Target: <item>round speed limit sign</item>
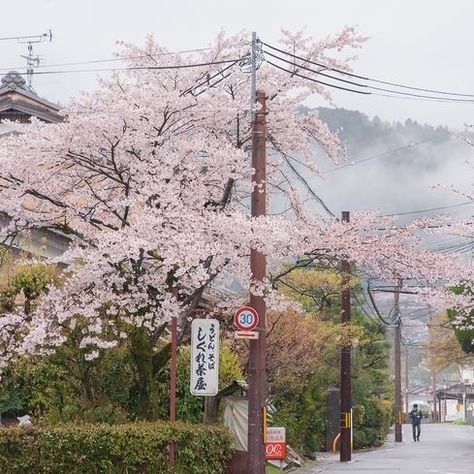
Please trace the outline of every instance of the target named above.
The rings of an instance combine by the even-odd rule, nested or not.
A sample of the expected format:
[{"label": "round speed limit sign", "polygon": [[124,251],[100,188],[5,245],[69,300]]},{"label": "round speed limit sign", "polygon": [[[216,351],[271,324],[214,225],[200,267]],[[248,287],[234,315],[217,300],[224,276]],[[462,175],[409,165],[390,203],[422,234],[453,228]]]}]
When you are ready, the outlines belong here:
[{"label": "round speed limit sign", "polygon": [[247,306],[243,306],[236,311],[234,315],[234,324],[239,330],[244,331],[251,331],[256,328],[259,322],[259,317],[257,312],[254,308]]}]

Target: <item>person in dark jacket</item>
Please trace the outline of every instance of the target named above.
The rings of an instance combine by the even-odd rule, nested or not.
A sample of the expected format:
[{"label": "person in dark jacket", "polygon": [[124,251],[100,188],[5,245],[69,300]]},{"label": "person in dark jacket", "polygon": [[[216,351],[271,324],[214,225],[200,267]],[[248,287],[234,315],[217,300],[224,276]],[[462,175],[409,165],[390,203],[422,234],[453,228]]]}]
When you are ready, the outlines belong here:
[{"label": "person in dark jacket", "polygon": [[421,421],[423,417],[423,415],[417,404],[414,404],[412,409],[409,414],[410,419],[412,426],[413,433],[413,437],[414,441],[419,441],[421,430]]}]

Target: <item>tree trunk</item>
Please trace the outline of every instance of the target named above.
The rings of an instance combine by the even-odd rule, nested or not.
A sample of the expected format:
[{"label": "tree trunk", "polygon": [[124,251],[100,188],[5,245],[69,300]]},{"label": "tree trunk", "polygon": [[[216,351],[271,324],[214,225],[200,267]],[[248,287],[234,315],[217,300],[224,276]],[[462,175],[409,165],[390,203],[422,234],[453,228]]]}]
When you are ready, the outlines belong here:
[{"label": "tree trunk", "polygon": [[203,424],[213,424],[217,422],[219,405],[219,401],[220,401],[217,397],[214,396],[204,397],[204,405]]},{"label": "tree trunk", "polygon": [[153,404],[153,398],[155,394],[155,386],[153,374],[153,349],[145,328],[139,328],[134,328],[130,336],[131,352],[136,366],[138,379],[137,386],[137,415],[139,419],[147,420],[151,420],[155,418],[155,412]]}]

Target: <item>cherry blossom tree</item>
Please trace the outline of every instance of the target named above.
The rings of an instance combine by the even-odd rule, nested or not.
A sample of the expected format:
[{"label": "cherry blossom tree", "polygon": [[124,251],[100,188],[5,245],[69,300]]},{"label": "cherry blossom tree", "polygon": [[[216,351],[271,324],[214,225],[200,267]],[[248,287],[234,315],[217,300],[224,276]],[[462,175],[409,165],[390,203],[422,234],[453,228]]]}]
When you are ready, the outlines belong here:
[{"label": "cherry blossom tree", "polygon": [[[209,49],[188,55],[172,54],[149,37],[144,47],[121,44],[120,57],[128,60],[128,69],[100,82],[97,90],[74,99],[63,111],[64,122],[53,125],[34,120],[22,128],[22,133],[2,139],[0,146],[0,211],[9,218],[2,232],[6,236],[21,235],[33,229],[45,229],[69,236],[71,248],[58,260],[67,266],[62,285],[52,286],[28,317],[18,311],[0,317],[0,337],[3,343],[3,361],[16,352],[48,351],[65,341],[68,331],[80,324],[84,335],[81,345],[91,360],[102,351],[127,340],[142,368],[143,386],[148,387],[153,373],[154,350],[171,317],[179,315],[183,325],[198,309],[204,293],[211,288],[224,289],[236,282],[248,289],[250,278],[248,259],[251,246],[271,257],[273,272],[266,285],[252,289],[264,293],[270,306],[280,305],[280,298],[272,289],[281,262],[292,259],[297,267],[311,261],[330,264],[345,257],[381,277],[394,280],[406,276],[425,283],[456,282],[467,272],[461,262],[423,250],[416,230],[424,226],[423,221],[399,228],[391,218],[380,219],[374,212],[353,215],[350,223],[343,223],[306,208],[295,184],[294,159],[318,173],[316,145],[334,161],[344,158],[344,146],[319,118],[316,110],[301,109],[307,99],[316,94],[331,102],[330,92],[320,85],[272,68],[263,61],[258,73],[259,86],[268,92],[269,160],[268,188],[272,199],[288,203],[289,212],[254,219],[249,216],[248,205],[253,171],[249,163],[251,111],[249,97],[250,79],[245,67],[249,52],[248,35],[227,36],[220,34]],[[295,48],[299,55],[347,70],[352,57],[342,57],[344,52],[360,46],[364,39],[348,27],[339,34],[318,41],[299,33],[283,32],[281,47]],[[237,304],[246,294],[225,297],[227,307]]]}]

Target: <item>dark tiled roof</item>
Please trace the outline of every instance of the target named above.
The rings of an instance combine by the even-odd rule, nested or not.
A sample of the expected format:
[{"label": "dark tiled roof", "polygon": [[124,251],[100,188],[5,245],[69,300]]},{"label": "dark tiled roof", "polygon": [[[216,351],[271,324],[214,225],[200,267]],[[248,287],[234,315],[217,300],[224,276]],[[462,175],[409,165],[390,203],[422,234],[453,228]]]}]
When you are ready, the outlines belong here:
[{"label": "dark tiled roof", "polygon": [[5,118],[17,119],[19,114],[24,116],[22,117],[28,118],[32,116],[48,122],[57,122],[61,121],[61,117],[58,113],[60,107],[40,97],[32,91],[27,89],[23,78],[17,73],[11,72],[1,80],[2,83],[0,89],[0,117]]}]

